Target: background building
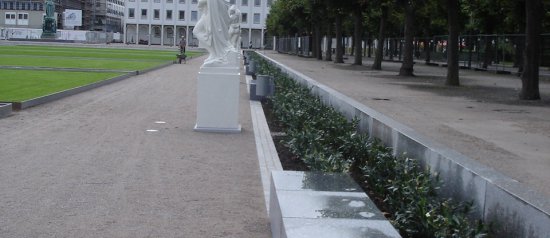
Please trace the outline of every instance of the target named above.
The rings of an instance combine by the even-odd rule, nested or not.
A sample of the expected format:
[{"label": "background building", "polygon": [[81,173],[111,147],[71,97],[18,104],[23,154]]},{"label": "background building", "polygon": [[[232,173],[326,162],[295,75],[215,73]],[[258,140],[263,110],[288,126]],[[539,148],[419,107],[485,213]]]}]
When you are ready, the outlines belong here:
[{"label": "background building", "polygon": [[[181,36],[185,37],[189,46],[198,46],[198,41],[193,35],[192,31],[200,17],[197,5],[198,0],[127,0],[126,5],[125,23],[124,30],[125,35],[124,39],[125,43],[134,44],[140,44],[177,45]],[[241,25],[242,33],[242,44],[243,48],[247,48],[251,42],[253,48],[259,48],[264,45],[265,27],[265,21],[272,2],[271,0],[231,0],[230,3],[236,5],[242,13],[242,21]]]},{"label": "background building", "polygon": [[[54,0],[57,17],[57,29],[86,30],[108,32],[122,32],[123,28],[124,12],[124,0]],[[0,0],[0,29],[18,28],[41,29],[44,15],[44,0]],[[82,10],[82,26],[68,26],[64,24],[63,14],[67,10]]]},{"label": "background building", "polygon": [[44,13],[44,0],[24,0],[26,1],[18,0],[0,0],[0,27],[5,28],[9,27],[14,28],[42,28],[42,20]]},{"label": "background building", "polygon": [[124,15],[125,10],[124,7],[125,5],[124,0],[86,0],[83,15],[83,29],[88,30],[94,31],[117,32],[122,32]]}]

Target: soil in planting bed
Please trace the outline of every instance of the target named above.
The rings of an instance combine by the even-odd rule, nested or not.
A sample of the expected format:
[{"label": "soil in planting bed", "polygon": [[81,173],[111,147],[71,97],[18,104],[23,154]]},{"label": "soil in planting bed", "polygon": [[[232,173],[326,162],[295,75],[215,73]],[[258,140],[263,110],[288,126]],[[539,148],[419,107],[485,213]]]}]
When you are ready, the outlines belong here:
[{"label": "soil in planting bed", "polygon": [[276,118],[273,111],[273,105],[271,101],[266,99],[262,100],[262,104],[266,118],[271,134],[273,140],[281,163],[284,170],[299,171],[309,171],[309,169],[305,163],[298,157],[293,154],[289,149],[285,142],[286,135],[285,135],[283,126],[281,124]]}]

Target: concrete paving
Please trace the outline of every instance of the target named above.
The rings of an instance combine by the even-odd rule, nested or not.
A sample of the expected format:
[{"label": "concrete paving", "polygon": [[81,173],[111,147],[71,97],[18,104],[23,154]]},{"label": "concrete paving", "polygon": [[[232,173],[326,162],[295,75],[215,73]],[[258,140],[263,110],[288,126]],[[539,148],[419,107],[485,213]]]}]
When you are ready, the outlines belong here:
[{"label": "concrete paving", "polygon": [[446,68],[415,64],[415,77],[398,77],[400,63],[383,62],[383,71],[370,70],[371,60],[366,58],[363,66],[353,66],[349,57],[347,64],[335,64],[331,62],[282,54],[270,51],[264,51],[267,56],[324,84],[410,127],[433,140],[441,143],[507,175],[521,182],[550,198],[550,172],[550,98],[550,82],[541,80],[540,89],[543,100],[538,102],[517,101],[521,81],[515,76],[465,70],[460,71],[462,86],[458,88],[444,86]]},{"label": "concrete paving", "polygon": [[271,236],[266,212],[248,100],[243,77],[240,99],[240,120],[243,130],[241,134],[208,134],[193,131],[196,115],[196,77],[204,56],[180,65],[175,65],[36,107],[17,112],[11,116],[0,120],[0,231],[0,237],[245,237],[255,238]]}]

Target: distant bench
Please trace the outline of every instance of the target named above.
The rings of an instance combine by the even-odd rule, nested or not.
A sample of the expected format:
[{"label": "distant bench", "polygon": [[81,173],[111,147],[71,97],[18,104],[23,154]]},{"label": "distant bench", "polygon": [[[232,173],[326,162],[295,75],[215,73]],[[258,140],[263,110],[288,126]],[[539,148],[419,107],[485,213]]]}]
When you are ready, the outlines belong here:
[{"label": "distant bench", "polygon": [[345,238],[374,237],[378,238],[393,237],[401,237],[397,231],[378,209],[357,184],[346,174],[331,174],[316,172],[272,171],[270,198],[270,217],[272,234],[272,238],[329,238],[338,237]]}]

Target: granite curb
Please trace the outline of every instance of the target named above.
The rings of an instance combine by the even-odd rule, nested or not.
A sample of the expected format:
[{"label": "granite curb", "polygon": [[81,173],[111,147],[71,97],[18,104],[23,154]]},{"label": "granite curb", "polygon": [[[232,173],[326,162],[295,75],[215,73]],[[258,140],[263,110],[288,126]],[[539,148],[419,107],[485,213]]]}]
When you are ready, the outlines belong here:
[{"label": "granite curb", "polygon": [[12,104],[10,103],[0,103],[0,118],[6,117],[10,115],[11,115],[12,111]]}]

